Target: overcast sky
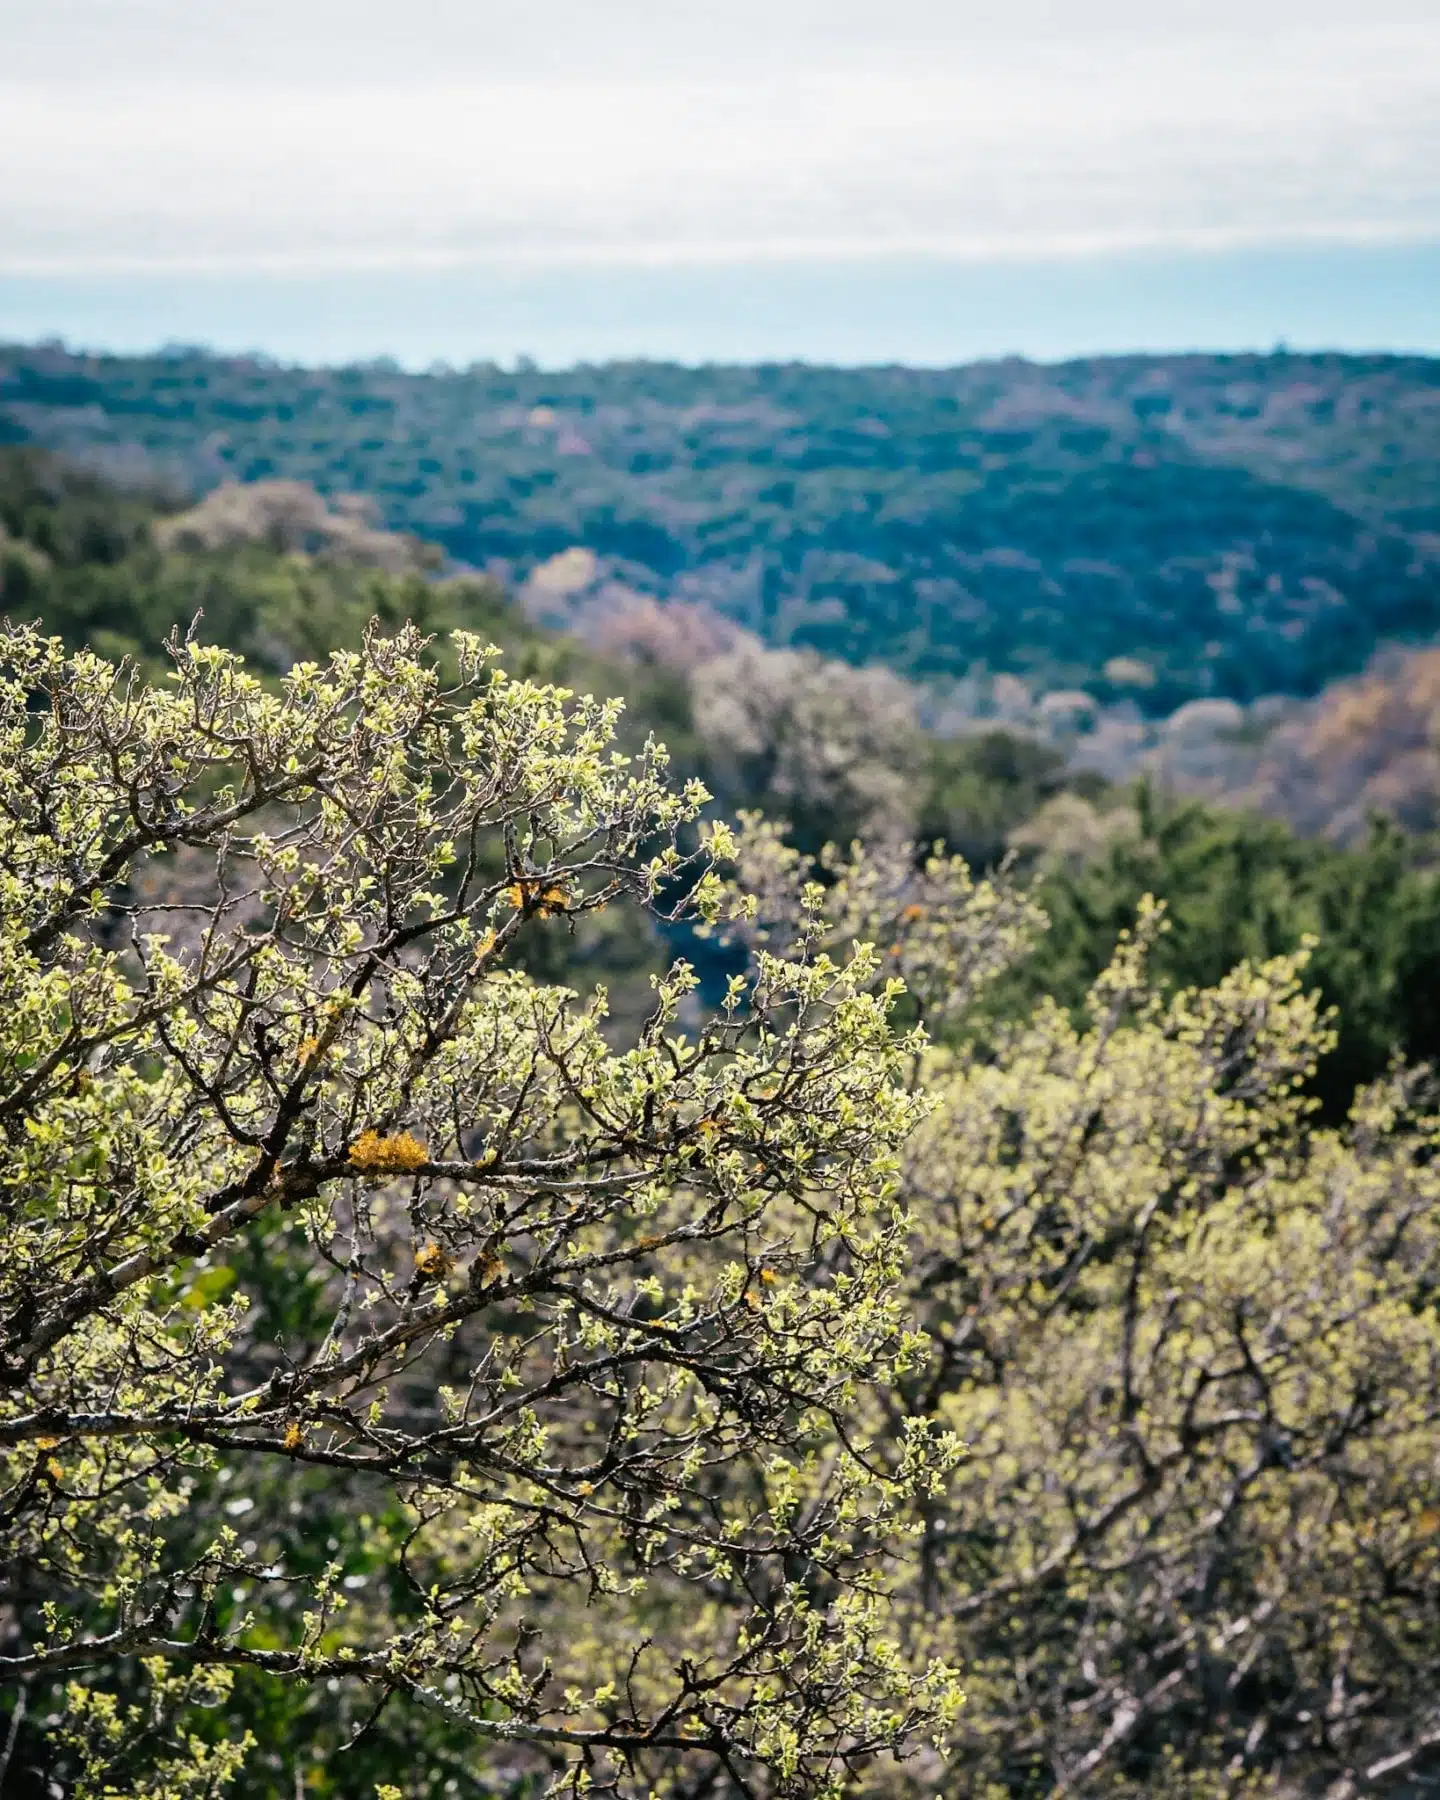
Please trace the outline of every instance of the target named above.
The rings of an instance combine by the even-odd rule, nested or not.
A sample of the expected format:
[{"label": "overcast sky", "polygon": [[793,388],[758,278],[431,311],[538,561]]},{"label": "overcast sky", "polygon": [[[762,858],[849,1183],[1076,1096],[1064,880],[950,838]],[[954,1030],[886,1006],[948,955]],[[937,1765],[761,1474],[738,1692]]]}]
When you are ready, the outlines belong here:
[{"label": "overcast sky", "polygon": [[1440,0],[898,0],[257,0],[0,0],[0,277],[162,270],[317,270],[582,263],[633,266],[934,254],[987,260],[1131,249],[1440,240]]}]

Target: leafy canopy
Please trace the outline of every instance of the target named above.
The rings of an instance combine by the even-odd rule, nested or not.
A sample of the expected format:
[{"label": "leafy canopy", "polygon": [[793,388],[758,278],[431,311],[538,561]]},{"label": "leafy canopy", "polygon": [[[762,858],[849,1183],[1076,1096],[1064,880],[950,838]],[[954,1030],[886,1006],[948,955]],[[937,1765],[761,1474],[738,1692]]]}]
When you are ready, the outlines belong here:
[{"label": "leafy canopy", "polygon": [[[1073,1013],[1050,999],[994,1026],[983,1049],[965,1033],[922,1054],[927,1116],[901,1152],[912,1239],[905,1275],[913,1311],[931,1341],[927,1363],[861,1398],[870,1433],[883,1442],[918,1414],[964,1438],[967,1452],[944,1492],[919,1497],[925,1531],[892,1603],[908,1643],[963,1668],[968,1696],[950,1752],[965,1794],[995,1800],[1055,1795],[1250,1800],[1315,1792],[1332,1800],[1420,1792],[1440,1769],[1440,1517],[1435,1498],[1440,1419],[1440,1183],[1433,1079],[1399,1070],[1357,1091],[1347,1116],[1329,1126],[1308,1089],[1335,1036],[1302,953],[1237,965],[1211,987],[1165,991],[1147,968],[1167,921],[1145,900],[1110,963]],[[1033,904],[936,862],[917,875],[864,853],[836,869],[832,909],[845,931],[873,939],[939,1035],[1039,922]],[[758,828],[739,844],[742,876],[781,942],[802,916],[803,869],[771,832]],[[953,1792],[954,1774],[908,1763],[890,1792]]]},{"label": "leafy canopy", "polygon": [[859,1398],[919,1364],[900,1298],[907,1222],[895,1196],[900,1148],[924,1109],[907,1080],[920,1044],[890,1021],[897,989],[863,945],[832,958],[817,926],[734,982],[719,1013],[701,1019],[684,963],[656,980],[650,1017],[619,1042],[604,1001],[538,982],[514,964],[521,943],[611,907],[717,918],[723,830],[693,849],[703,788],[667,786],[663,750],[615,748],[617,707],[504,676],[481,641],[456,634],[457,682],[446,687],[410,628],[262,685],[234,654],[176,638],[165,683],[15,628],[0,641],[0,1181],[0,1478],[13,1619],[0,1674],[25,1686],[56,1774],[75,1794],[197,1794],[273,1781],[256,1719],[343,1762],[423,1712],[541,1784],[649,1795],[693,1783],[780,1794],[838,1791],[852,1769],[946,1728],[960,1695],[942,1659],[916,1669],[887,1630],[883,1589],[915,1493],[938,1489],[958,1450],[946,1434],[912,1423],[889,1447],[868,1442]]}]

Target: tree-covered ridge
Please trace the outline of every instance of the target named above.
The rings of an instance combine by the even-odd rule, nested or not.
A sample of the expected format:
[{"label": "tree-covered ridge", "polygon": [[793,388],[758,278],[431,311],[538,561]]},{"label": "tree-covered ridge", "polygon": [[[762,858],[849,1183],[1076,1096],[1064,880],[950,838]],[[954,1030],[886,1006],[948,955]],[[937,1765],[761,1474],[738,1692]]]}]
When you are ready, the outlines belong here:
[{"label": "tree-covered ridge", "polygon": [[885,670],[835,669],[810,652],[770,653],[746,638],[703,675],[689,649],[677,659],[630,641],[621,655],[592,650],[572,635],[538,627],[493,579],[467,574],[436,577],[431,546],[353,528],[360,503],[326,510],[314,494],[271,483],[219,492],[189,510],[173,492],[123,486],[30,447],[0,448],[0,609],[16,621],[40,620],[68,644],[153,664],[167,635],[203,614],[203,631],[276,679],[295,661],[358,645],[372,617],[391,628],[407,622],[440,637],[459,627],[500,643],[512,672],[625,699],[621,738],[636,748],[652,733],[666,743],[678,767],[703,779],[730,810],[756,806],[786,814],[809,849],[868,830],[883,813],[887,832],[946,839],[982,865],[1004,854],[1008,833],[1067,782],[1061,755],[1000,730],[947,742],[922,730],[916,692]]},{"label": "tree-covered ridge", "polygon": [[12,434],[70,450],[136,451],[189,486],[281,476],[377,496],[387,523],[437,541],[459,560],[521,577],[547,558],[583,544],[628,586],[703,603],[774,643],[808,646],[855,663],[884,661],[913,676],[962,674],[979,665],[1164,711],[1197,694],[1307,693],[1362,664],[1380,639],[1430,636],[1439,626],[1440,364],[1433,359],[1296,355],[1103,359],[1043,368],[1017,361],[946,370],[608,365],[560,372],[492,367],[411,375],[385,365],[317,371],[184,351],[128,360],[17,346],[0,352],[0,419]]},{"label": "tree-covered ridge", "polygon": [[[1383,1073],[1396,1049],[1414,1061],[1440,1059],[1440,900],[1431,835],[1388,832],[1336,848],[1240,810],[1144,795],[1140,803],[1022,729],[969,729],[948,737],[923,730],[917,691],[886,669],[839,666],[807,651],[767,650],[750,637],[691,665],[636,650],[615,657],[533,624],[492,580],[434,575],[427,546],[394,537],[376,545],[360,504],[324,506],[313,493],[264,483],[217,493],[193,510],[172,495],[123,487],[29,448],[0,448],[0,609],[18,622],[38,619],[74,649],[89,647],[159,670],[164,637],[194,620],[275,685],[295,661],[360,646],[372,618],[393,630],[411,622],[444,644],[449,631],[467,629],[501,645],[511,673],[625,700],[617,730],[632,753],[652,735],[667,745],[677,772],[703,780],[727,816],[752,808],[783,822],[791,843],[808,854],[861,837],[894,845],[938,843],[984,869],[1015,853],[1051,921],[1045,935],[996,995],[1007,1017],[1046,995],[1077,1009],[1147,893],[1168,902],[1171,922],[1152,955],[1152,975],[1166,989],[1217,982],[1239,960],[1293,953],[1309,933],[1321,940],[1309,972],[1324,1005],[1339,1007],[1338,1039],[1311,1086],[1339,1118],[1357,1084]],[[644,1012],[647,975],[664,961],[664,946],[647,924],[609,913],[572,921],[573,931],[526,948],[538,973],[609,982],[617,1015]],[[686,944],[715,993],[732,965],[703,944]],[[1401,713],[1387,687],[1378,704],[1395,719]],[[1423,674],[1431,659],[1422,654],[1404,665]]]}]

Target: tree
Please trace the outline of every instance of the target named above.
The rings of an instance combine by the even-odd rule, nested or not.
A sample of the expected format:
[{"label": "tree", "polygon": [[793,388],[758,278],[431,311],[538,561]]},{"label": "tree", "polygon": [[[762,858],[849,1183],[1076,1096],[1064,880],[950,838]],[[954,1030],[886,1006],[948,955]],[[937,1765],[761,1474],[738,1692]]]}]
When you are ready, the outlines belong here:
[{"label": "tree", "polygon": [[[1149,901],[1075,1017],[1051,1001],[1002,1027],[983,1052],[965,1044],[923,1050],[915,1075],[931,1110],[904,1150],[903,1191],[913,1223],[910,1302],[932,1345],[927,1364],[869,1399],[877,1441],[919,1416],[964,1438],[967,1451],[947,1492],[922,1499],[926,1527],[908,1591],[895,1598],[910,1640],[964,1668],[968,1694],[952,1759],[975,1800],[1055,1795],[1348,1800],[1419,1792],[1440,1770],[1440,1516],[1435,1493],[1440,1422],[1440,1121],[1423,1080],[1398,1073],[1362,1089],[1342,1123],[1323,1127],[1305,1088],[1334,1037],[1300,955],[1240,966],[1207,990],[1156,991],[1145,965],[1165,920]],[[1014,896],[941,865],[900,879],[866,855],[829,871],[844,930],[884,945],[935,1025],[998,972],[1038,921]],[[761,896],[777,944],[802,916],[799,862],[764,832],[740,846],[743,883]],[[933,1794],[943,1782],[922,1765],[905,1794]]]},{"label": "tree", "polygon": [[700,668],[693,677],[695,722],[716,784],[726,798],[773,806],[787,817],[797,844],[812,854],[834,839],[845,843],[858,834],[904,842],[913,834],[923,783],[924,748],[915,716],[915,692],[890,671],[877,667],[856,669],[806,651],[768,650],[747,642]]},{"label": "tree", "polygon": [[1123,945],[1079,1028],[1052,1006],[1016,1030],[1001,1063],[934,1072],[935,1116],[907,1169],[908,1194],[922,1227],[913,1276],[937,1354],[910,1405],[932,1410],[970,1446],[954,1495],[933,1510],[916,1604],[935,1647],[963,1657],[972,1694],[961,1751],[981,1793],[1229,1796],[1315,1792],[1336,1800],[1390,1792],[1433,1769],[1440,1742],[1440,1571],[1434,1491],[1440,1384],[1440,1191],[1434,1162],[1438,1122],[1410,1081],[1363,1090],[1343,1128],[1316,1129],[1300,1090],[1328,1038],[1293,958],[1236,970],[1214,989],[1159,999],[1145,987],[1142,936]]},{"label": "tree", "polygon": [[884,1594],[915,1494],[938,1491],[958,1446],[923,1419],[876,1447],[858,1427],[865,1392],[899,1382],[922,1355],[900,1302],[907,1224],[895,1196],[899,1150],[924,1108],[907,1083],[919,1041],[895,1028],[873,951],[826,956],[817,925],[785,956],[763,953],[714,1018],[691,1020],[694,978],[683,963],[656,980],[653,1012],[627,1043],[612,1042],[604,1003],[525,976],[520,948],[610,907],[716,917],[723,830],[688,857],[680,846],[706,795],[666,787],[662,749],[615,750],[617,707],[504,677],[480,641],[457,633],[458,683],[446,688],[413,629],[295,669],[268,689],[230,653],[175,638],[168,684],[12,627],[0,641],[0,1126],[6,1135],[0,1234],[0,1677],[9,1684],[12,1761],[75,1794],[210,1795],[242,1774],[243,1792],[439,1792],[460,1753],[469,1778],[643,1794],[829,1794],[880,1755],[945,1732],[960,1698],[948,1664],[915,1665],[888,1630]]},{"label": "tree", "polygon": [[[1035,892],[1050,922],[1044,948],[1017,971],[1000,1004],[1014,1016],[1046,995],[1078,1008],[1147,894],[1166,902],[1167,929],[1152,947],[1149,968],[1157,986],[1210,988],[1246,959],[1257,964],[1314,940],[1306,969],[1326,1004],[1338,1008],[1334,1041],[1319,1062],[1311,1086],[1331,1123],[1343,1122],[1357,1087],[1382,1076],[1397,1053],[1414,1062],[1433,1061],[1440,1053],[1433,1008],[1440,887],[1433,872],[1415,867],[1418,845],[1378,819],[1363,849],[1344,849],[1298,837],[1278,822],[1197,802],[1169,802],[1141,787],[1136,812],[1111,813],[1109,834],[1095,831],[1095,855],[1050,868]],[[1052,817],[1017,835],[1022,843],[1065,821]]]}]

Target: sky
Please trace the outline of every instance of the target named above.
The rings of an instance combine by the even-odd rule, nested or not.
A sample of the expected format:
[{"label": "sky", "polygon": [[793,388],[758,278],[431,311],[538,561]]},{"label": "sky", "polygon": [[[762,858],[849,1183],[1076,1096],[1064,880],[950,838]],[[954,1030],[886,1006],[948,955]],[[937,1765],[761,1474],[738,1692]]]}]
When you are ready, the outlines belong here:
[{"label": "sky", "polygon": [[848,0],[333,0],[0,0],[0,334],[136,346],[178,337],[328,360],[389,352],[408,362],[529,353],[548,363],[611,353],[941,361],[1008,351],[1044,356],[1098,349],[1297,344],[1440,350],[1440,4],[1426,0]]}]

